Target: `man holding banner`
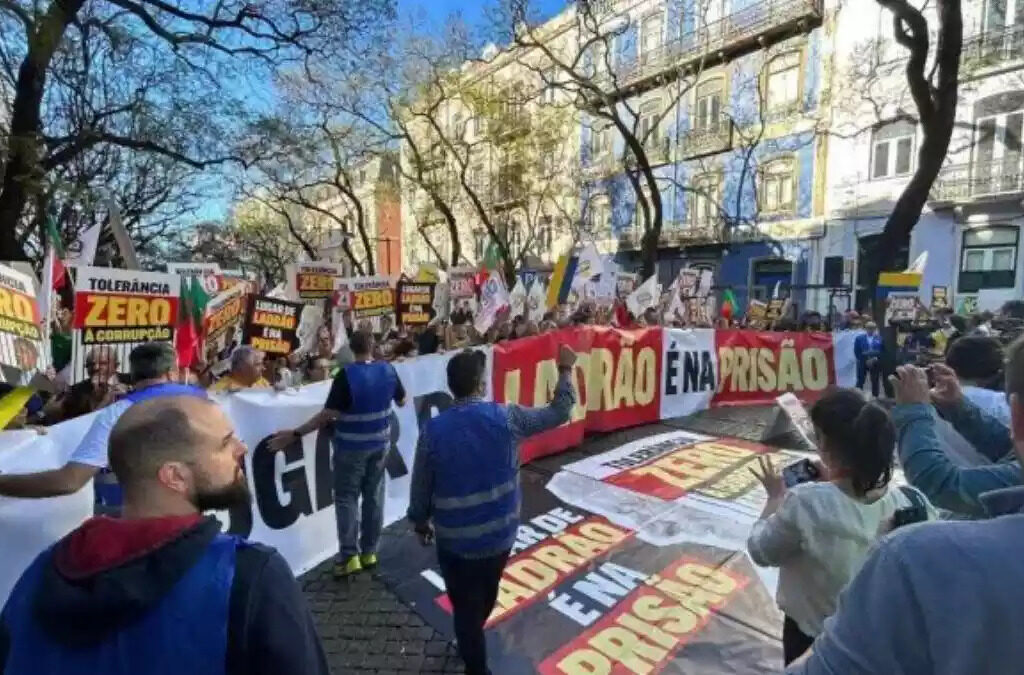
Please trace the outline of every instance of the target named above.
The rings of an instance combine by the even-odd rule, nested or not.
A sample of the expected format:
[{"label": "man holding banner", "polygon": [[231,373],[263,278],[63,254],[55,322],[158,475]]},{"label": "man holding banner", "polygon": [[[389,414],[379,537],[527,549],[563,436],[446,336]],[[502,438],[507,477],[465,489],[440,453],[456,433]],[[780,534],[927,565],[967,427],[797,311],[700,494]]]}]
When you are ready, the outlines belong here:
[{"label": "man holding banner", "polygon": [[135,403],[162,396],[193,396],[206,398],[206,392],[199,388],[175,383],[177,355],[169,342],[147,342],[133,349],[129,357],[130,371],[135,385],[133,391],[98,413],[88,431],[65,465],[57,469],[29,474],[0,476],[0,496],[23,498],[44,498],[73,494],[95,477],[96,509],[98,514],[116,515],[120,513],[122,498],[121,489],[108,467],[108,442],[111,431],[122,414]]},{"label": "man holding banner", "polygon": [[[373,346],[371,334],[361,331],[352,335],[351,347],[356,360],[343,368],[335,378],[323,410],[304,424],[292,430],[279,432],[270,443],[272,448],[283,448],[306,434],[330,423],[334,425],[333,445],[334,494],[339,544],[339,557],[334,569],[335,578],[343,578],[377,565],[377,548],[383,527],[385,461],[391,441],[390,417],[392,401],[404,406],[406,392],[393,366],[385,362],[375,362],[372,358]],[[361,518],[357,521],[357,506],[361,497]]]}]

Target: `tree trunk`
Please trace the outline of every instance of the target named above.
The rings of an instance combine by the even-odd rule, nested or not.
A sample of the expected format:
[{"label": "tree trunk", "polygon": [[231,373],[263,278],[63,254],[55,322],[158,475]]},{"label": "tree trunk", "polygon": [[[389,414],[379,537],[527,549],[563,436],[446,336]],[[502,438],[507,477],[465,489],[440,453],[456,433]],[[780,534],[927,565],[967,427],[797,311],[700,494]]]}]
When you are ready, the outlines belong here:
[{"label": "tree trunk", "polygon": [[56,0],[39,20],[35,31],[27,35],[28,51],[19,69],[12,108],[8,149],[0,195],[0,259],[26,260],[25,251],[17,236],[17,225],[22,219],[26,206],[39,188],[41,179],[39,163],[41,120],[41,107],[45,90],[47,70],[69,24],[85,0]]}]

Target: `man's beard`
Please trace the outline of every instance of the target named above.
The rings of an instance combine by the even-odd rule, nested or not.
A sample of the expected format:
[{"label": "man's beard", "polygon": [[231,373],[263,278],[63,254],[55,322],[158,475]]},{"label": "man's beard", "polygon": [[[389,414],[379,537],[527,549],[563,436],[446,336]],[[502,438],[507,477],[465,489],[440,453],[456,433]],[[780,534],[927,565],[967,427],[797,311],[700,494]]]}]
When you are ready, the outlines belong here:
[{"label": "man's beard", "polygon": [[234,480],[227,485],[211,486],[205,476],[198,477],[196,487],[191,500],[196,509],[201,512],[228,510],[238,506],[247,506],[251,501],[251,496],[244,471],[239,469]]}]

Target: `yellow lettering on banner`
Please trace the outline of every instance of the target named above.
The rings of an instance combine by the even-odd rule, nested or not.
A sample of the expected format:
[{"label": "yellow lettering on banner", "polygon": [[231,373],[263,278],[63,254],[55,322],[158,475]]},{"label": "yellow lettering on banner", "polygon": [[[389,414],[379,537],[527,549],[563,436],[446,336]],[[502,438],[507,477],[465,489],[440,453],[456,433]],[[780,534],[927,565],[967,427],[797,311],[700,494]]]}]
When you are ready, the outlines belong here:
[{"label": "yellow lettering on banner", "polygon": [[[589,373],[590,357],[588,352],[579,352],[577,355],[577,362],[573,371],[572,382],[576,401],[574,405],[571,417],[572,421],[579,421],[585,419],[589,403],[589,397],[593,394],[589,384]],[[586,397],[584,397],[580,387],[581,381],[585,389]]]},{"label": "yellow lettering on banner", "polygon": [[745,392],[749,391],[748,384],[748,371],[751,364],[748,352],[745,347],[737,347],[733,349],[734,355],[734,360],[732,366],[732,391]]},{"label": "yellow lettering on banner", "polygon": [[121,327],[166,326],[171,324],[170,300],[163,298],[149,298],[121,296],[86,295],[84,300],[88,306],[84,324],[89,327]]},{"label": "yellow lettering on banner", "polygon": [[564,573],[571,573],[576,571],[578,567],[586,561],[584,557],[574,554],[567,549],[561,546],[551,545],[546,545],[535,550],[532,554],[533,558],[546,564],[558,571]]},{"label": "yellow lettering on banner", "polygon": [[617,661],[637,675],[646,675],[652,672],[654,664],[659,662],[668,655],[667,651],[659,647],[644,642],[634,633],[623,628],[614,626],[603,629],[589,640],[589,644],[613,661]]},{"label": "yellow lettering on banner", "polygon": [[760,349],[758,352],[758,372],[759,370],[758,385],[762,391],[776,391],[777,378],[774,363],[774,352],[769,349]]},{"label": "yellow lettering on banner", "polygon": [[660,596],[652,595],[642,595],[633,605],[632,610],[639,618],[652,623],[660,622],[666,619],[674,619],[674,621],[668,621],[659,624],[661,628],[671,633],[679,635],[687,633],[695,629],[697,625],[697,618],[693,613],[678,605],[664,605],[665,599]]},{"label": "yellow lettering on banner", "polygon": [[795,351],[792,347],[783,347],[780,351],[778,386],[778,390],[785,391],[802,391],[804,388],[800,376],[800,370]]},{"label": "yellow lettering on banner", "polygon": [[592,649],[582,649],[571,652],[558,663],[558,668],[567,675],[609,675],[611,671],[611,663],[607,657]]},{"label": "yellow lettering on banner", "polygon": [[639,351],[636,367],[636,375],[635,398],[637,405],[642,406],[648,405],[654,401],[657,386],[656,361],[656,355],[654,350],[648,347],[644,347]]},{"label": "yellow lettering on banner", "polygon": [[676,600],[681,606],[699,618],[707,616],[710,612],[710,607],[721,601],[721,596],[710,593],[698,587],[680,583],[671,579],[663,579],[656,584],[657,589]]},{"label": "yellow lettering on banner", "polygon": [[634,389],[633,372],[633,353],[631,348],[621,348],[616,371],[612,409],[616,409],[623,404],[630,406],[634,406],[633,387]]},{"label": "yellow lettering on banner", "polygon": [[676,640],[673,636],[658,628],[637,618],[634,614],[627,612],[616,617],[616,622],[667,649],[670,649],[675,646]]},{"label": "yellow lettering on banner", "polygon": [[614,373],[614,363],[611,351],[605,348],[592,348],[590,355],[590,377],[588,381],[588,391],[593,393],[589,396],[588,409],[592,411],[612,409],[612,394],[613,388],[612,381]]},{"label": "yellow lettering on banner", "polygon": [[654,464],[640,467],[634,470],[635,475],[650,475],[665,483],[669,484],[684,490],[688,490],[700,483],[700,479],[689,477],[680,477]]},{"label": "yellow lettering on banner", "polygon": [[520,401],[520,387],[521,383],[520,370],[516,369],[517,370],[507,371],[505,375],[504,386],[504,401],[511,404],[518,404]]},{"label": "yellow lettering on banner", "polygon": [[127,312],[127,298],[123,297],[110,297],[108,302],[107,325],[113,327],[121,327],[127,325],[125,320]]},{"label": "yellow lettering on banner", "polygon": [[719,372],[719,380],[718,391],[721,392],[729,381],[732,376],[734,355],[733,357],[733,350],[727,347],[720,347],[718,350]]},{"label": "yellow lettering on banner", "polygon": [[558,573],[550,567],[530,558],[526,558],[509,565],[504,572],[517,581],[539,592],[554,584],[558,578]]},{"label": "yellow lettering on banner", "polygon": [[828,368],[827,357],[823,350],[816,348],[808,348],[803,351],[801,355],[801,362],[805,386],[809,389],[816,391],[825,389],[828,384]]},{"label": "yellow lettering on banner", "polygon": [[0,288],[0,315],[6,316],[30,323],[34,323],[34,317],[33,306],[30,300],[25,296],[19,293]]},{"label": "yellow lettering on banner", "polygon": [[535,593],[523,586],[508,579],[503,576],[499,583],[497,600],[497,604],[504,612],[514,607],[521,600],[529,600]]},{"label": "yellow lettering on banner", "polygon": [[[655,464],[661,468],[676,475],[686,477],[692,480],[692,485],[709,479],[719,472],[719,468],[711,460],[701,456],[695,461],[691,461],[686,457],[674,453],[658,460]],[[706,457],[713,457],[712,454]]]},{"label": "yellow lettering on banner", "polygon": [[615,544],[623,540],[628,536],[629,532],[606,523],[590,522],[582,525],[579,529],[580,534],[596,541],[611,545]]},{"label": "yellow lettering on banner", "polygon": [[588,559],[595,557],[608,549],[610,545],[605,543],[595,542],[585,537],[575,534],[564,534],[557,537],[558,541],[576,554]]},{"label": "yellow lettering on banner", "polygon": [[550,401],[558,380],[558,371],[554,360],[548,359],[537,363],[535,370],[533,400],[534,407],[543,407]]},{"label": "yellow lettering on banner", "polygon": [[681,565],[676,573],[677,578],[684,583],[700,586],[710,592],[723,596],[730,594],[736,590],[738,585],[735,579],[728,574],[716,569],[703,565],[692,563]]},{"label": "yellow lettering on banner", "polygon": [[723,456],[735,459],[740,459],[749,457],[755,454],[753,451],[745,448],[709,441],[700,443],[694,447]]}]

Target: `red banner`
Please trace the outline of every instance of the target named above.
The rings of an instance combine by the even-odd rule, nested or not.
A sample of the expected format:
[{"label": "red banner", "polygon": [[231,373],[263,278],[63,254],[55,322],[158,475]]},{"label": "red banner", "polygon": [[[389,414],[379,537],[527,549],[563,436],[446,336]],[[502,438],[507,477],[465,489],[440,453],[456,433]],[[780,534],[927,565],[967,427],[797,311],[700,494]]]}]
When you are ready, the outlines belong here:
[{"label": "red banner", "polygon": [[556,361],[559,346],[567,343],[578,355],[573,380],[577,401],[570,421],[563,426],[533,437],[521,445],[521,460],[526,462],[582,443],[584,431],[606,431],[658,421],[660,413],[659,377],[662,355],[662,336],[660,328],[627,331],[598,327],[590,327],[563,331],[535,338],[497,345],[494,349],[492,388],[494,400],[502,403],[544,407],[550,401],[558,377]]},{"label": "red banner", "polygon": [[711,406],[746,404],[773,403],[776,397],[787,392],[793,392],[802,400],[813,400],[829,386],[837,382],[833,357],[834,345],[831,333],[811,333],[720,330],[715,335],[718,360],[718,387]]}]

